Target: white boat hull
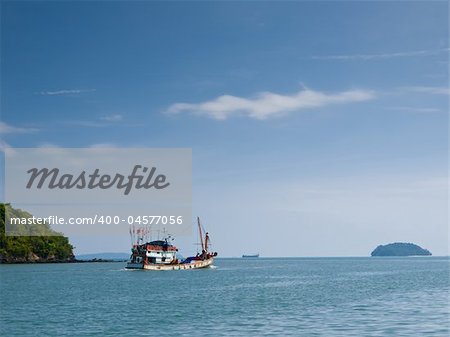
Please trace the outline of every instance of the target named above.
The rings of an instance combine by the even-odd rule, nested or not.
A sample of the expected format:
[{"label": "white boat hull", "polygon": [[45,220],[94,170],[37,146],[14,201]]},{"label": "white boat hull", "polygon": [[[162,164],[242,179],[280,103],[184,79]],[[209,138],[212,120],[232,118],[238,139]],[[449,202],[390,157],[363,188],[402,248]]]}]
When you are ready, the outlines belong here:
[{"label": "white boat hull", "polygon": [[214,258],[210,258],[205,260],[194,260],[190,263],[182,264],[154,264],[134,263],[128,262],[126,268],[129,269],[154,270],[155,271],[178,270],[182,270],[197,269],[206,268],[210,267],[213,263]]}]

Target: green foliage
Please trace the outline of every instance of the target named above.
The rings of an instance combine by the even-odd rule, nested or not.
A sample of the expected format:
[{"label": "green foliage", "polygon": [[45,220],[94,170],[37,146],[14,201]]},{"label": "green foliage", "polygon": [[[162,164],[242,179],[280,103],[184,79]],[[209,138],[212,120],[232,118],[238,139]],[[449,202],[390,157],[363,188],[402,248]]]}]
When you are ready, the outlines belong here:
[{"label": "green foliage", "polygon": [[10,217],[25,218],[30,218],[33,216],[25,211],[13,208],[8,204],[0,203],[0,261],[9,262],[28,262],[36,260],[41,261],[60,261],[73,259],[73,247],[69,242],[68,238],[50,228],[49,224],[38,224],[30,226],[22,225],[14,226],[13,233],[18,236],[6,236],[5,231],[5,220]]},{"label": "green foliage", "polygon": [[426,256],[431,255],[430,251],[424,249],[419,246],[412,243],[404,243],[396,242],[398,243],[393,243],[385,245],[381,245],[376,248],[371,254],[373,256]]}]

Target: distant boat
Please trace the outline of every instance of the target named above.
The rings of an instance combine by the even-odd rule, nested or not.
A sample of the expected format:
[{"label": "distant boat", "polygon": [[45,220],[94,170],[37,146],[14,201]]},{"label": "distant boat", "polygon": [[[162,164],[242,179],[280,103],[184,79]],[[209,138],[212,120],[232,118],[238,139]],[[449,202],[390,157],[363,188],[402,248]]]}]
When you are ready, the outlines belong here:
[{"label": "distant boat", "polygon": [[248,254],[248,255],[246,254],[242,255],[242,258],[259,258],[259,253],[257,254]]}]

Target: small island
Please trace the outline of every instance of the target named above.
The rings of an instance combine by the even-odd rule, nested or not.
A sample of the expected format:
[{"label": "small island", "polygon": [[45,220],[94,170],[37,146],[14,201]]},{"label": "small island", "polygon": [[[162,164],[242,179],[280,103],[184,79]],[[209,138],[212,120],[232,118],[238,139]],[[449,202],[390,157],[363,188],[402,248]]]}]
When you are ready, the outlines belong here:
[{"label": "small island", "polygon": [[432,256],[431,252],[417,245],[412,243],[407,243],[398,242],[385,245],[380,245],[372,251],[371,256]]}]

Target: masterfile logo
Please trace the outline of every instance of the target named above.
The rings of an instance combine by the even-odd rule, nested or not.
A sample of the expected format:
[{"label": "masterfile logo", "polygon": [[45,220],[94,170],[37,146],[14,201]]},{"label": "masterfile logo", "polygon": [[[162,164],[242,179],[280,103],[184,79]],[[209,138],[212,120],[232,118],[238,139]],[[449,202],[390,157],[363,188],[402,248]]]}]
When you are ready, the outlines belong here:
[{"label": "masterfile logo", "polygon": [[[161,229],[181,236],[190,231],[192,187],[192,154],[190,148],[99,148],[76,149],[52,148],[10,148],[5,154],[5,200],[15,208],[22,208],[38,218],[48,219],[57,218],[67,220],[52,224],[52,228],[67,235],[117,233],[128,231],[128,226],[151,216],[153,229]],[[15,226],[9,222],[6,235],[21,235],[22,231],[17,231]],[[174,221],[170,219],[183,219],[186,221]]]},{"label": "masterfile logo", "polygon": [[[153,167],[150,169],[141,165],[135,165],[131,174],[127,176],[117,173],[112,176],[108,174],[101,175],[99,168],[95,169],[93,173],[89,174],[83,171],[78,175],[68,174],[60,174],[60,170],[57,168],[50,169],[46,168],[39,169],[34,167],[26,172],[30,174],[30,178],[26,186],[27,190],[33,188],[33,184],[37,180],[35,187],[41,189],[47,183],[46,187],[50,189],[70,189],[74,188],[81,189],[87,188],[92,189],[98,188],[103,189],[107,189],[115,187],[118,189],[123,189],[123,194],[128,195],[132,188],[141,189],[141,188],[148,189],[150,188],[161,189],[168,187],[170,183],[166,181],[166,176],[163,174],[155,174],[157,168]],[[141,170],[143,174],[137,174]]]}]

